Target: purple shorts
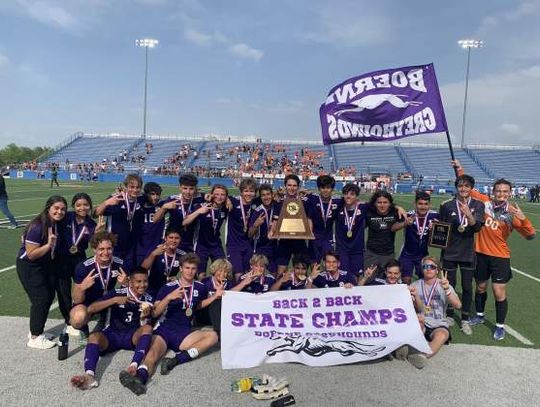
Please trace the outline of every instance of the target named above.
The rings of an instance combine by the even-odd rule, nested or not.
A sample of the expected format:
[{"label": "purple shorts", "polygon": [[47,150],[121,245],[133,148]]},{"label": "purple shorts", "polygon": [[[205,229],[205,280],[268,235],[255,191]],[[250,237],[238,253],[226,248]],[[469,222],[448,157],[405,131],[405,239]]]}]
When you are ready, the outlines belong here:
[{"label": "purple shorts", "polygon": [[421,268],[421,263],[422,257],[412,257],[401,255],[399,259],[400,267],[401,271],[401,275],[405,277],[410,277],[413,275],[413,271],[416,271],[416,275],[421,279],[423,278],[423,272]]},{"label": "purple shorts", "polygon": [[234,247],[232,248],[227,248],[227,259],[231,262],[233,274],[242,273],[250,269],[250,261],[253,251],[252,247],[240,248]]},{"label": "purple shorts", "polygon": [[217,259],[226,258],[225,254],[221,246],[210,248],[205,247],[201,245],[197,245],[195,252],[198,256],[200,260],[200,264],[198,269],[198,273],[206,273],[209,258],[212,262]]},{"label": "purple shorts", "polygon": [[191,332],[190,327],[183,327],[175,329],[158,324],[153,333],[154,335],[158,335],[164,340],[166,344],[168,349],[175,351],[179,351],[180,346],[183,341]]},{"label": "purple shorts", "polygon": [[323,238],[325,239],[318,240],[318,239],[309,241],[309,245],[310,259],[312,263],[320,263],[326,253],[334,250],[333,241]]},{"label": "purple shorts", "polygon": [[281,239],[278,243],[275,251],[276,263],[279,266],[288,266],[292,256],[299,254],[309,255],[309,250],[305,240],[285,239]]},{"label": "purple shorts", "polygon": [[111,327],[106,327],[102,332],[108,340],[109,345],[105,352],[112,352],[123,349],[124,350],[134,350],[135,346],[132,341],[134,335],[138,328],[133,328],[129,330],[120,331],[112,329]]},{"label": "purple shorts", "polygon": [[338,251],[337,253],[340,258],[340,264],[339,269],[343,270],[358,276],[363,273],[363,269],[364,257],[363,253],[350,253],[346,251]]}]

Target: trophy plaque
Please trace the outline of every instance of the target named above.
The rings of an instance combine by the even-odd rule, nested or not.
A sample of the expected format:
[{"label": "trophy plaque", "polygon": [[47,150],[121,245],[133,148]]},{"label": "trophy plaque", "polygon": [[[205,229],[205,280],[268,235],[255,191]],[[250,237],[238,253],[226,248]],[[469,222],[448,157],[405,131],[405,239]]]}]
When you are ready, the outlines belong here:
[{"label": "trophy plaque", "polygon": [[276,226],[275,232],[272,238],[275,239],[285,239],[314,240],[315,238],[311,230],[301,199],[297,198],[291,198],[287,197],[283,202],[281,210]]},{"label": "trophy plaque", "polygon": [[444,249],[448,246],[450,238],[451,224],[449,223],[438,221],[433,221],[432,224],[431,232],[430,232],[428,244],[429,246]]}]

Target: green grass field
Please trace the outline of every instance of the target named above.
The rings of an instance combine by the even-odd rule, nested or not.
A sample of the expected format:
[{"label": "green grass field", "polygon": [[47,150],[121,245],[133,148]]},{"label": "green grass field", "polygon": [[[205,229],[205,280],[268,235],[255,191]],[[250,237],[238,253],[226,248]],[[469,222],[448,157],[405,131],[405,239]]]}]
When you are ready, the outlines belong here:
[{"label": "green grass field", "polygon": [[[483,326],[475,327],[472,337],[465,337],[456,326],[452,330],[453,341],[474,344],[540,348],[540,322],[537,311],[540,307],[540,272],[538,265],[540,258],[540,240],[526,241],[515,232],[509,241],[512,251],[512,267],[531,276],[529,277],[516,272],[508,287],[509,309],[507,324],[511,329],[534,344],[529,346],[508,333],[505,341],[495,342],[491,339],[491,333],[494,323],[494,306],[491,292],[487,305],[486,314],[488,322]],[[49,180],[37,181],[6,180],[9,197],[8,205],[13,214],[22,219],[30,219],[41,211],[47,198],[53,194],[64,195],[69,202],[76,192],[84,191],[90,194],[96,205],[115,189],[116,183],[100,183],[91,185],[74,183],[63,183],[60,188],[49,189]],[[16,255],[21,243],[22,228],[14,230],[0,229],[0,315],[21,316],[29,316],[29,303],[20,283],[14,266]],[[540,230],[540,205],[523,202],[519,206],[532,221],[536,228]],[[409,195],[396,195],[396,203],[408,209],[412,207],[413,197]],[[177,187],[164,185],[163,197],[177,192]],[[437,209],[440,202],[449,197],[433,197],[433,207]],[[399,233],[396,244],[397,252],[401,244],[401,233]],[[50,312],[51,317],[60,317],[57,309]],[[432,254],[438,254],[439,250],[434,250]]]}]

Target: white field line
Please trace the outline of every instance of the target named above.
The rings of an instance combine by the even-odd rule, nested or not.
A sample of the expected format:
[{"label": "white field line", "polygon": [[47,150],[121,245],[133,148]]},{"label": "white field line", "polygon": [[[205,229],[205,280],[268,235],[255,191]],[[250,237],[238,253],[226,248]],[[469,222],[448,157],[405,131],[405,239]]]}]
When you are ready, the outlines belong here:
[{"label": "white field line", "polygon": [[0,273],[14,269],[15,269],[16,266],[14,265],[0,269]]},{"label": "white field line", "polygon": [[516,331],[508,325],[505,325],[505,328],[506,332],[513,336],[515,338],[522,343],[526,345],[530,346],[534,345],[534,343]]},{"label": "white field line", "polygon": [[513,267],[511,267],[511,270],[517,273],[532,279],[538,282],[540,282],[540,278],[535,277],[529,274],[519,270]]},{"label": "white field line", "polygon": [[[19,219],[26,218],[34,216],[35,216],[39,213],[35,213],[35,214],[22,215],[14,216],[15,219]],[[9,219],[7,218],[1,218],[0,220],[0,224],[9,222]]]}]

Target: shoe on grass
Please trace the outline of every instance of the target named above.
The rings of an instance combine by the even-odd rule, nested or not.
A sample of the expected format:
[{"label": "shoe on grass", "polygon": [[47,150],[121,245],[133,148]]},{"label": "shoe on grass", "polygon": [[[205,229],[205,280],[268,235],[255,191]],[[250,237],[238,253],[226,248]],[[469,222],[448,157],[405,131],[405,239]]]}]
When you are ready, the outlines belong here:
[{"label": "shoe on grass", "polygon": [[471,325],[469,321],[463,320],[461,323],[461,330],[465,335],[469,336],[473,333]]},{"label": "shoe on grass", "polygon": [[505,337],[505,328],[503,327],[496,327],[496,328],[493,334],[493,339],[499,341],[504,339]]},{"label": "shoe on grass", "polygon": [[484,316],[476,315],[469,320],[470,325],[473,326],[477,325],[484,324],[485,320],[484,321]]}]

